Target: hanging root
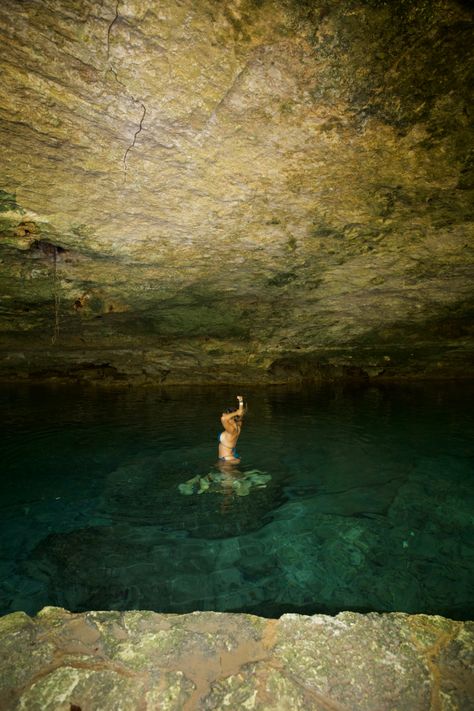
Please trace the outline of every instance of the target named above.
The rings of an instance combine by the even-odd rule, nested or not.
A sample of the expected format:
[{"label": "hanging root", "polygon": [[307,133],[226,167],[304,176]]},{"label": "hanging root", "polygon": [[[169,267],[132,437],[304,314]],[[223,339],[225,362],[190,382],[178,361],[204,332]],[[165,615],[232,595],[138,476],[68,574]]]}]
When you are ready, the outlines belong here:
[{"label": "hanging root", "polygon": [[43,239],[37,239],[32,242],[29,250],[37,251],[48,260],[51,258],[52,264],[52,286],[54,306],[54,325],[53,332],[50,343],[54,344],[59,336],[60,310],[60,288],[58,275],[57,262],[58,256],[66,252],[65,248]]},{"label": "hanging root", "polygon": [[59,323],[60,301],[60,296],[58,279],[57,270],[57,260],[58,248],[54,245],[53,258],[53,286],[54,308],[54,321],[53,334],[51,338],[51,343],[54,345],[56,342],[59,335]]}]

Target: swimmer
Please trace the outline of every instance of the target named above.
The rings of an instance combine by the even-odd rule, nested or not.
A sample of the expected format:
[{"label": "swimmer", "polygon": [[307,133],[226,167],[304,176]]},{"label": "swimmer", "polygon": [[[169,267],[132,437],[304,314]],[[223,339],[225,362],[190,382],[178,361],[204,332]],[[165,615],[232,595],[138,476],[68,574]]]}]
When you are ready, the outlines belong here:
[{"label": "swimmer", "polygon": [[224,431],[218,437],[218,452],[219,464],[232,465],[240,464],[240,457],[236,451],[236,445],[240,434],[243,421],[244,409],[243,396],[237,396],[239,406],[238,409],[228,408],[224,411],[221,417],[221,421]]}]

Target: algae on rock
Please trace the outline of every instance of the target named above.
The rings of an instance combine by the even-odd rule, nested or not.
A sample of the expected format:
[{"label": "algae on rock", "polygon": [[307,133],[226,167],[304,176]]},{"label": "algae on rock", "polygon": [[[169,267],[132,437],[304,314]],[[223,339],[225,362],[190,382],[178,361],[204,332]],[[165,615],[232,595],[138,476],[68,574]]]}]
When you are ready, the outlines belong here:
[{"label": "algae on rock", "polygon": [[149,612],[89,612],[75,615],[58,608],[45,608],[32,620],[20,612],[0,618],[0,704],[5,711],[40,708],[44,711],[60,711],[75,708],[115,711],[119,709],[195,709],[253,708],[257,711],[306,709],[358,709],[362,711],[388,711],[392,709],[426,709],[433,705],[466,710],[473,707],[474,624],[423,615],[340,613],[337,617],[285,615],[278,621],[245,615],[200,612],[184,615],[165,615]]}]

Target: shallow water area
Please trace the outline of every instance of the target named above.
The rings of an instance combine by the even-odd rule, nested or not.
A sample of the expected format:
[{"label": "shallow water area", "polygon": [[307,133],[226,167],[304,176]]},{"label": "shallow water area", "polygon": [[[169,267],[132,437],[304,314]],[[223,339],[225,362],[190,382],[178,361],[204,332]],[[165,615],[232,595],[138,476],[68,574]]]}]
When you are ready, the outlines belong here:
[{"label": "shallow water area", "polygon": [[3,430],[1,453],[0,613],[22,610],[32,614],[45,605],[59,605],[73,611],[92,609],[149,609],[164,612],[185,612],[194,610],[245,611],[272,617],[288,611],[337,613],[340,609],[421,612],[463,619],[472,617],[474,596],[474,417],[472,410],[473,384],[427,383],[394,386],[333,384],[311,389],[266,388],[243,391],[249,407],[238,448],[243,460],[232,472],[218,470],[216,453],[221,411],[235,402],[235,391],[227,388],[192,388],[104,390],[74,387],[2,386],[0,396]]}]

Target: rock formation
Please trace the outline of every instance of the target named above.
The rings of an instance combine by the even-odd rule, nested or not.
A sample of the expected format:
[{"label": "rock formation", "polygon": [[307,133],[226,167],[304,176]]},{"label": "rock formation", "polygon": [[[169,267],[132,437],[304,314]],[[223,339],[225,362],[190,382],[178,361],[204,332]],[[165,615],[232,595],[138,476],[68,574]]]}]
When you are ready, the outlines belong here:
[{"label": "rock formation", "polygon": [[408,711],[438,709],[469,711],[474,708],[474,623],[457,622],[440,617],[343,613],[335,617],[286,615],[277,621],[250,616],[200,612],[186,615],[163,615],[151,612],[96,612],[74,615],[59,608],[44,608],[35,619],[17,612],[0,619],[0,704],[4,711],[40,709],[44,711],[144,710],[189,711],[196,709],[254,709],[258,711],[353,711]]},{"label": "rock formation", "polygon": [[0,275],[2,296],[0,320],[4,376],[51,376],[100,379],[134,378],[146,382],[249,381],[269,382],[347,375],[380,377],[472,374],[474,252],[472,223],[474,179],[472,106],[473,12],[467,0],[348,0],[116,0],[100,3],[89,0],[4,0],[0,5],[1,57]]}]

